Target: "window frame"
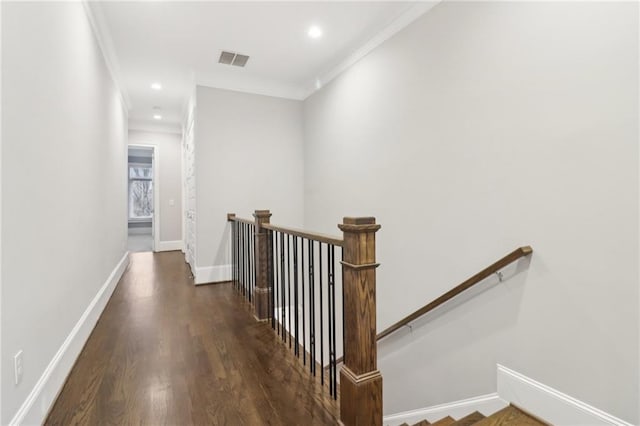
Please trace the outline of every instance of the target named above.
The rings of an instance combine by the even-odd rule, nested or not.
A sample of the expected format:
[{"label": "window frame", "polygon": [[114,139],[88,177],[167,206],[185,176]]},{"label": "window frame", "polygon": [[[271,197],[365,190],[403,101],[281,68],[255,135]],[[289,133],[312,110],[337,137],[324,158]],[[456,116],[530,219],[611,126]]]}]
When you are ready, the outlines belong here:
[{"label": "window frame", "polygon": [[[128,188],[127,193],[128,203],[127,214],[129,222],[148,223],[152,223],[154,218],[155,210],[155,192],[154,171],[153,162],[149,163],[128,163],[127,172],[127,176]],[[150,216],[142,217],[133,217],[131,214],[131,192],[132,182],[136,181],[150,181],[152,184],[151,192],[154,199],[153,202],[153,211]],[[141,168],[147,168],[151,170],[151,177],[131,177],[131,169],[136,167]]]}]

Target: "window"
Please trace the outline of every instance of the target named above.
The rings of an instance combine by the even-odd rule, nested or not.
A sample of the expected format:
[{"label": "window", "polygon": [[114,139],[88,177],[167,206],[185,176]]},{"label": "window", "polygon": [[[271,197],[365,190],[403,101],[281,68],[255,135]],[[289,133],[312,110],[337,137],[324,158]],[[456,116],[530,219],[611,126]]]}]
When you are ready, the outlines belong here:
[{"label": "window", "polygon": [[151,219],[153,215],[153,193],[152,170],[150,165],[129,164],[129,219],[136,220],[142,220]]}]

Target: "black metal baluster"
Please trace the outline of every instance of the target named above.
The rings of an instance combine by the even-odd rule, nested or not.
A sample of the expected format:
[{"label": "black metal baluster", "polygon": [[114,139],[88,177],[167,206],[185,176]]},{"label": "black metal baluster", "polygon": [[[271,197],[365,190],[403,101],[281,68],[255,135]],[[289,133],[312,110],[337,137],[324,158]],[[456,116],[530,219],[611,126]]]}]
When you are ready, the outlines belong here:
[{"label": "black metal baluster", "polygon": [[274,235],[273,231],[269,230],[268,232],[269,238],[268,242],[269,242],[271,257],[270,262],[271,274],[270,274],[271,306],[270,313],[271,311],[271,317],[272,329],[276,330],[275,329],[275,306],[276,296],[275,289],[276,275],[276,270],[274,266],[275,253],[274,246]]},{"label": "black metal baluster", "polygon": [[283,260],[282,255],[282,235],[283,234],[279,233],[280,239],[279,243],[277,243],[278,247],[278,263],[279,261],[278,270],[278,293],[280,306],[279,307],[278,320],[280,336],[284,335],[283,334],[282,312],[284,304],[282,299],[283,295],[282,288],[283,277],[282,268],[283,268],[282,263]]},{"label": "black metal baluster", "polygon": [[294,276],[294,333],[295,339],[294,352],[297,357],[299,357],[299,327],[298,304],[298,237],[293,235],[293,243],[294,249],[293,254]]},{"label": "black metal baluster", "polygon": [[256,269],[256,254],[255,250],[256,244],[256,240],[255,225],[251,225],[251,241],[252,247],[251,245],[252,266],[251,273],[252,271],[251,292],[251,299],[255,305],[255,294],[256,278],[257,274]]},{"label": "black metal baluster", "polygon": [[330,344],[330,369],[331,375],[330,379],[331,381],[330,386],[334,399],[337,399],[336,378],[336,321],[335,314],[336,316],[335,293],[335,249],[334,245],[327,245],[328,254],[329,288],[331,293],[330,297],[331,315],[330,323],[332,329],[330,333],[332,341]]},{"label": "black metal baluster", "polygon": [[255,304],[255,291],[257,274],[256,267],[256,240],[255,225],[252,225],[252,251],[251,253],[253,257],[252,280],[252,290],[251,292],[252,298]]},{"label": "black metal baluster", "polygon": [[246,297],[251,303],[251,289],[252,275],[253,263],[252,252],[251,225],[247,223],[247,245],[248,267],[247,286],[246,293]]},{"label": "black metal baluster", "polygon": [[328,324],[328,335],[329,357],[329,394],[333,397],[333,367],[332,363],[333,353],[333,335],[332,337],[334,315],[333,311],[332,300],[332,288],[333,288],[331,272],[331,255],[330,246],[331,245],[327,244],[327,270],[328,288],[327,292]]},{"label": "black metal baluster", "polygon": [[249,250],[248,246],[249,242],[248,237],[248,224],[244,224],[244,228],[245,252],[245,276],[243,282],[243,295],[246,299],[247,295],[247,288],[249,276],[250,265]]},{"label": "black metal baluster", "polygon": [[322,276],[322,242],[319,242],[319,269],[318,267],[319,275],[319,289],[320,305],[319,303],[320,311],[320,350],[321,380],[321,384],[324,385],[324,347],[323,324],[323,307]]},{"label": "black metal baluster", "polygon": [[302,262],[301,271],[301,289],[302,293],[301,297],[302,303],[302,343],[303,349],[302,353],[303,357],[303,365],[307,366],[306,365],[306,335],[305,312],[305,274],[304,245],[304,238],[301,238],[301,264]]},{"label": "black metal baluster", "polygon": [[231,222],[231,250],[232,272],[232,282],[235,287],[235,222]]},{"label": "black metal baluster", "polygon": [[244,236],[245,244],[244,242],[245,248],[245,276],[243,282],[243,294],[246,299],[247,293],[247,285],[249,266],[250,259],[248,257],[249,252],[248,247],[248,233],[247,228],[248,230],[248,224],[244,224]]},{"label": "black metal baluster", "polygon": [[256,269],[256,254],[255,250],[256,246],[256,240],[255,225],[251,225],[252,230],[251,235],[251,240],[252,246],[251,250],[252,260],[252,287],[251,296],[254,303],[255,303],[255,294],[256,278],[257,274]]},{"label": "black metal baluster", "polygon": [[314,242],[310,240],[308,241],[309,263],[309,287],[310,285],[309,293],[310,303],[309,301],[310,311],[310,370],[315,376],[316,374],[315,359],[316,361],[315,344],[315,289],[314,266]]},{"label": "black metal baluster", "polygon": [[245,285],[243,291],[246,300],[249,295],[250,273],[251,263],[250,252],[249,225],[245,223],[245,250],[246,262],[245,281]]},{"label": "black metal baluster", "polygon": [[[342,311],[342,354],[344,360],[345,342],[345,323],[344,306],[345,302],[344,291],[344,286],[343,282],[340,283],[341,287],[342,297],[341,301],[342,307],[341,305]],[[344,250],[342,247],[340,250],[341,257],[341,261],[345,260],[344,259]]]},{"label": "black metal baluster", "polygon": [[238,291],[244,295],[243,287],[245,278],[246,260],[244,244],[245,243],[244,232],[244,224],[240,222],[240,234],[241,248],[240,246],[241,254],[241,280]]},{"label": "black metal baluster", "polygon": [[285,283],[284,248],[284,235],[281,231],[280,236],[280,267],[281,271],[280,278],[280,286],[281,302],[280,313],[281,321],[280,321],[282,333],[282,339],[286,341],[285,328],[286,315],[285,312],[285,294],[284,287]]},{"label": "black metal baluster", "polygon": [[287,234],[287,277],[288,299],[288,310],[289,308],[288,317],[288,323],[289,345],[290,349],[292,344],[291,339],[292,335],[291,318],[291,275],[290,277],[291,271],[291,236]]},{"label": "black metal baluster", "polygon": [[240,264],[240,256],[238,256],[238,247],[240,244],[240,237],[238,234],[238,222],[233,222],[234,233],[235,241],[235,245],[233,248],[233,254],[235,258],[235,262],[233,274],[234,272],[234,276],[233,285],[237,290],[238,286],[238,279]]},{"label": "black metal baluster", "polygon": [[246,287],[245,298],[250,301],[251,299],[251,274],[252,266],[251,245],[251,225],[247,223],[247,256],[248,260],[247,277],[247,283]]},{"label": "black metal baluster", "polygon": [[243,227],[242,223],[238,223],[239,239],[239,245],[238,249],[239,255],[239,280],[237,290],[241,293],[241,287],[243,279],[244,258],[243,251],[243,231],[242,227]]},{"label": "black metal baluster", "polygon": [[248,224],[245,224],[245,238],[246,262],[245,283],[243,293],[246,299],[248,298],[249,294],[250,275],[251,265],[250,251],[249,226]]},{"label": "black metal baluster", "polygon": [[[278,262],[280,258],[280,253],[278,250],[278,233],[274,231],[273,238],[273,244],[274,248],[273,255],[273,268],[275,272],[276,276],[275,288],[276,298],[276,303],[280,304],[280,268]],[[278,331],[278,337],[280,334],[280,313],[278,312],[276,320],[276,328]]]},{"label": "black metal baluster", "polygon": [[246,259],[245,255],[244,242],[245,241],[244,234],[244,224],[240,222],[240,244],[241,266],[241,274],[239,286],[239,293],[244,294],[242,287],[244,282],[245,266]]},{"label": "black metal baluster", "polygon": [[255,281],[255,232],[254,225],[249,225],[250,229],[249,237],[250,239],[250,251],[249,253],[251,261],[249,288],[249,301],[252,302],[253,298],[253,293]]},{"label": "black metal baluster", "polygon": [[245,245],[244,224],[240,222],[240,234],[241,232],[240,241],[241,245],[240,250],[241,259],[242,263],[241,268],[241,277],[238,290],[243,296],[244,294],[243,288],[245,279],[246,259],[246,252],[244,247]]},{"label": "black metal baluster", "polygon": [[236,222],[236,234],[237,238],[236,249],[237,264],[236,277],[237,282],[236,283],[236,290],[238,290],[240,285],[240,275],[241,261],[241,257],[240,250],[241,246],[240,223]]}]

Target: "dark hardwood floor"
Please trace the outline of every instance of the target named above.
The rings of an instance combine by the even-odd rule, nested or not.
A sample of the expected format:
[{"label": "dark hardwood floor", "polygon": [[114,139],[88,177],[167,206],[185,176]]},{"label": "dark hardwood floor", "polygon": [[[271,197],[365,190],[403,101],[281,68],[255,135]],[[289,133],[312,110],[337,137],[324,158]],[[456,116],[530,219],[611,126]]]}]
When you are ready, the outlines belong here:
[{"label": "dark hardwood floor", "polygon": [[131,262],[80,356],[46,421],[47,425],[104,424],[191,425],[335,425],[338,410],[335,404],[275,336],[269,324],[256,322],[248,306],[234,291],[230,283],[195,287],[180,252],[157,253],[137,253],[131,255]]}]

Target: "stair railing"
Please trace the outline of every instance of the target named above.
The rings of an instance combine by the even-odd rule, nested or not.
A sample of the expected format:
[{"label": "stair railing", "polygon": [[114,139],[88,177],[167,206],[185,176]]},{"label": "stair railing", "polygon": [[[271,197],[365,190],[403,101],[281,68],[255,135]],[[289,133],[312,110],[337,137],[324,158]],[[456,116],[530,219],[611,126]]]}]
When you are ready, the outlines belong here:
[{"label": "stair railing", "polygon": [[[235,287],[253,306],[256,318],[261,321],[271,321],[272,328],[306,365],[308,360],[310,374],[315,376],[319,366],[321,384],[327,381],[331,397],[340,401],[340,419],[344,425],[382,425],[382,377],[377,367],[376,328],[376,274],[375,235],[380,227],[372,217],[346,218],[338,226],[343,232],[343,238],[329,236],[270,224],[270,210],[255,210],[253,220],[243,219],[229,213],[226,218],[231,224],[232,279]],[[337,378],[337,354],[341,343],[345,361],[340,371],[339,390]],[[342,278],[341,283],[335,269],[336,251],[341,252]],[[328,378],[324,374],[325,356],[328,349]],[[340,333],[343,337],[342,342],[337,337]]]}]

